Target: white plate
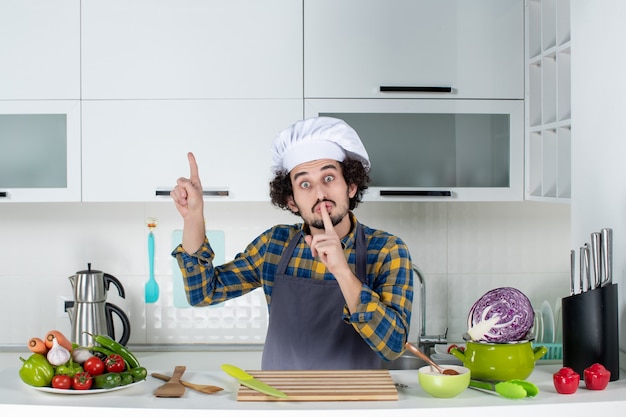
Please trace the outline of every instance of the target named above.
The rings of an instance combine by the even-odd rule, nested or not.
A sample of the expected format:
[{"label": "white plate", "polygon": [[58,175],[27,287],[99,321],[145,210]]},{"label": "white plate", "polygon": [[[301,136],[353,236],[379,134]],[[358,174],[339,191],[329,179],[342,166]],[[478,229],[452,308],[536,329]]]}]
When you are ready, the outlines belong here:
[{"label": "white plate", "polygon": [[543,301],[541,308],[541,313],[543,320],[543,336],[542,343],[555,343],[555,321],[553,311],[550,305],[547,301]]},{"label": "white plate", "polygon": [[84,390],[64,389],[60,389],[49,387],[36,387],[25,384],[29,387],[39,391],[57,394],[72,395],[78,395],[97,394],[116,391],[121,390],[132,387],[145,382],[145,378],[144,380],[132,383],[127,385],[121,386],[116,387],[108,389],[94,389]]},{"label": "white plate", "polygon": [[562,329],[561,306],[561,298],[557,298],[555,304],[554,317],[555,315],[555,343],[561,343],[562,341]]},{"label": "white plate", "polygon": [[462,365],[463,363],[457,358],[454,355],[445,353],[432,353],[431,357],[437,364],[442,365]]},{"label": "white plate", "polygon": [[544,331],[543,316],[542,312],[538,310],[534,310],[534,321],[532,329],[532,332],[534,336],[535,341],[539,343],[543,341],[544,335]]}]

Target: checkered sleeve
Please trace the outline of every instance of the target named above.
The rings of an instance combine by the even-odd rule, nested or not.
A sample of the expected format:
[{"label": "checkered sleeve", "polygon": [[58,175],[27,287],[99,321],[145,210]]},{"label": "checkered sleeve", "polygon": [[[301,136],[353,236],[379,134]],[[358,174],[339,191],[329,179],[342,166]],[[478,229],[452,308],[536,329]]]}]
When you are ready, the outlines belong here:
[{"label": "checkered sleeve", "polygon": [[382,358],[386,360],[393,360],[401,355],[408,337],[412,308],[413,292],[413,277],[411,256],[406,246],[398,237],[385,238],[374,236],[368,246],[368,284],[363,284],[360,296],[360,301],[355,312],[350,314],[345,306],[344,311],[344,319],[352,324],[370,346]]},{"label": "checkered sleeve", "polygon": [[260,236],[232,261],[220,266],[213,266],[214,253],[206,237],[203,244],[195,254],[187,254],[180,244],[171,254],[176,258],[183,277],[184,285],[189,303],[194,306],[204,306],[216,304],[247,293],[261,286],[260,268],[263,262],[263,237]]}]

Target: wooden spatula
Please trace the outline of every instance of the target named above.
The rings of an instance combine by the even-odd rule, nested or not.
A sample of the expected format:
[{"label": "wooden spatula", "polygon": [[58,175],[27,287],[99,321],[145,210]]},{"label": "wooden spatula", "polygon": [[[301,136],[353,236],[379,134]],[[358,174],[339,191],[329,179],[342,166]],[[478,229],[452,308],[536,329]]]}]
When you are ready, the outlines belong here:
[{"label": "wooden spatula", "polygon": [[173,374],[169,381],[158,388],[153,394],[157,397],[170,397],[170,398],[183,396],[185,392],[185,387],[180,383],[180,379],[187,368],[184,366],[176,366],[174,370]]},{"label": "wooden spatula", "polygon": [[[210,394],[224,390],[223,388],[213,385],[207,385],[192,383],[181,379],[180,382],[183,386],[203,393]],[[165,381],[169,381],[172,377],[158,373],[151,373],[151,376]]]}]

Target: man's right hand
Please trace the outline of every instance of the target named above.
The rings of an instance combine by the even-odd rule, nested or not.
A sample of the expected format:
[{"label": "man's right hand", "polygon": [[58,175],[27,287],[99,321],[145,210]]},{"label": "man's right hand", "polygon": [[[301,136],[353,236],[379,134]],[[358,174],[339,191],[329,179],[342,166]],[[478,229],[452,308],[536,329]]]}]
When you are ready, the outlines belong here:
[{"label": "man's right hand", "polygon": [[193,153],[189,152],[188,157],[190,169],[190,177],[186,178],[182,177],[177,180],[177,184],[170,193],[177,209],[183,218],[184,222],[182,244],[183,248],[187,253],[192,254],[196,252],[201,246],[204,241],[205,233],[204,212],[203,214],[204,205],[202,187],[198,172],[198,167]]},{"label": "man's right hand", "polygon": [[183,218],[186,219],[190,216],[203,215],[203,208],[202,187],[198,172],[198,167],[193,153],[190,152],[187,154],[190,168],[190,177],[186,178],[182,177],[177,180],[177,184],[170,193],[177,209]]}]

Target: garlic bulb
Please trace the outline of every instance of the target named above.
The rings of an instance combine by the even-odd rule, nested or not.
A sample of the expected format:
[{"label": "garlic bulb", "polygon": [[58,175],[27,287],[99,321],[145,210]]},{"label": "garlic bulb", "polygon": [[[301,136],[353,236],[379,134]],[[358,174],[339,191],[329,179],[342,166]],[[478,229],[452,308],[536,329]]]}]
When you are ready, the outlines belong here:
[{"label": "garlic bulb", "polygon": [[57,338],[53,338],[53,345],[47,354],[47,359],[50,364],[54,366],[62,365],[69,361],[71,355],[69,351],[64,347],[58,344]]},{"label": "garlic bulb", "polygon": [[93,355],[88,349],[80,347],[76,347],[78,348],[73,349],[71,353],[71,354],[73,361],[77,363],[82,365],[86,360],[93,356]]}]

